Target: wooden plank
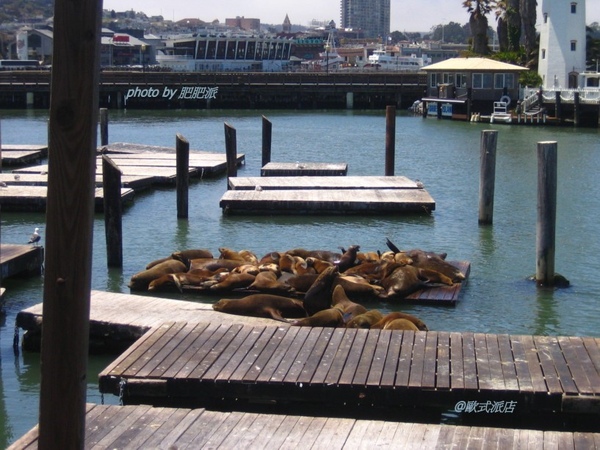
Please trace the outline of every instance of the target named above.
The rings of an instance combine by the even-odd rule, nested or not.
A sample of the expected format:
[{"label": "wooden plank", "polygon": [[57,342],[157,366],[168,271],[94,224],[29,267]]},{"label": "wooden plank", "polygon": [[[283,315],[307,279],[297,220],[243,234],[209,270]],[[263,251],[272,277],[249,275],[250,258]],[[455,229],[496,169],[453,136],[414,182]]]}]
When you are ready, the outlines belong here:
[{"label": "wooden plank", "polygon": [[[302,447],[307,448],[311,448],[322,434],[323,427],[325,426],[327,419],[323,417],[299,417],[296,423],[291,428],[285,439],[281,444],[280,450],[290,450]],[[262,447],[267,449],[267,446]]]},{"label": "wooden plank", "polygon": [[[365,344],[352,380],[351,383],[357,386],[365,386],[370,373],[373,368],[374,363],[378,362],[376,359],[377,354],[376,354],[379,343],[380,330],[371,330],[367,333],[365,329],[366,340]],[[376,371],[376,372],[380,374],[381,365]],[[384,346],[387,350],[387,342],[384,341]]]},{"label": "wooden plank", "polygon": [[600,374],[595,370],[589,355],[584,347],[583,340],[579,337],[559,337],[558,339],[560,344],[563,349],[565,358],[573,376],[573,378],[581,394],[588,394],[595,395],[600,394]]},{"label": "wooden plank", "polygon": [[498,340],[498,336],[494,334],[485,334],[485,338],[487,350],[488,360],[490,371],[490,384],[493,390],[507,390],[506,381],[504,375]]},{"label": "wooden plank", "polygon": [[452,332],[450,335],[450,350],[451,372],[450,376],[451,388],[456,390],[465,388],[465,382],[462,341],[462,337],[460,333],[456,332]]},{"label": "wooden plank", "polygon": [[463,333],[462,336],[463,363],[464,373],[464,388],[470,390],[474,389],[475,390],[479,389],[477,359],[476,361],[474,334],[472,333]]},{"label": "wooden plank", "polygon": [[[401,357],[401,352],[407,347],[411,346],[413,342],[408,342],[408,336],[412,339],[414,338],[414,334],[406,334],[399,332],[394,332],[391,330],[384,330],[380,333],[386,333],[390,335],[390,339],[384,367],[381,377],[381,387],[392,387],[397,384],[396,375],[399,369],[398,365]],[[402,344],[406,338],[406,345]]]},{"label": "wooden plank", "polygon": [[538,345],[543,344],[544,350],[549,354],[559,378],[560,384],[562,388],[561,391],[567,394],[578,394],[580,393],[573,379],[571,372],[557,338],[555,337],[544,336],[539,340]]},{"label": "wooden plank", "polygon": [[291,327],[286,329],[285,334],[281,340],[277,342],[278,346],[262,369],[258,374],[255,382],[266,382],[271,380],[276,371],[279,364],[289,350],[292,343],[296,338],[298,333],[302,327]]},{"label": "wooden plank", "polygon": [[517,336],[509,336],[510,343],[514,362],[514,366],[516,373],[516,375],[518,382],[520,392],[534,392],[532,377],[529,371],[529,367],[525,350],[524,345]]},{"label": "wooden plank", "polygon": [[[283,382],[292,384],[296,384],[304,369],[309,359],[314,356],[315,359],[320,359],[321,354],[314,350],[317,345],[318,345],[320,340],[326,340],[330,334],[331,330],[324,335],[325,328],[319,327],[309,327],[309,333],[301,348],[285,376]],[[323,351],[325,347],[319,347]]]},{"label": "wooden plank", "polygon": [[223,353],[203,376],[203,378],[216,382],[223,382],[228,381],[231,376],[237,369],[255,343],[261,336],[265,330],[265,327],[244,327],[231,342]]},{"label": "wooden plank", "polygon": [[[211,449],[220,448],[224,440],[226,440],[231,433],[235,431],[239,424],[243,424],[242,420],[245,416],[245,413],[234,411],[227,414],[227,418],[216,428],[210,429],[207,439],[201,439],[202,446],[199,445],[195,448],[204,448]],[[201,436],[201,431],[204,430],[204,427],[196,432]]]},{"label": "wooden plank", "polygon": [[[523,347],[525,358],[527,362],[529,374],[531,375],[532,385],[534,392],[548,392],[549,388],[547,387],[544,375],[541,365],[538,353],[533,341],[533,337],[524,335],[519,337],[514,336],[510,337],[513,341],[518,340]],[[514,342],[513,347],[514,349]]]},{"label": "wooden plank", "polygon": [[419,184],[403,176],[348,176],[344,177],[336,176],[332,177],[324,176],[310,176],[294,177],[288,176],[286,177],[232,177],[228,180],[230,188],[234,190],[255,190],[260,189],[264,190],[315,189],[420,189]]},{"label": "wooden plank", "polygon": [[253,365],[245,374],[242,379],[242,382],[247,383],[252,382],[256,382],[258,377],[266,366],[273,358],[276,351],[282,347],[282,341],[286,336],[289,327],[276,327],[276,331],[271,337]]},{"label": "wooden plank", "polygon": [[520,387],[514,360],[515,356],[513,355],[509,336],[506,334],[500,334],[496,336],[500,358],[502,375],[506,389],[514,391],[519,391]]},{"label": "wooden plank", "polygon": [[330,163],[302,162],[290,163],[270,162],[261,168],[261,176],[277,177],[284,176],[343,176],[347,174],[348,167],[347,163]]},{"label": "wooden plank", "polygon": [[289,344],[278,363],[275,370],[270,378],[269,382],[282,383],[285,379],[286,375],[294,363],[298,354],[302,351],[303,346],[311,331],[311,327],[299,327],[298,331],[295,335],[293,340]]},{"label": "wooden plank", "polygon": [[311,385],[316,385],[324,383],[334,361],[339,348],[341,346],[345,336],[345,330],[337,327],[333,332],[329,340],[327,347],[313,376],[311,381]]},{"label": "wooden plank", "polygon": [[108,446],[112,443],[126,432],[139,421],[143,421],[144,417],[152,407],[142,405],[134,407],[123,407],[119,412],[123,414],[115,414],[111,423],[103,420],[103,427],[96,429],[103,431],[100,433],[95,433],[92,439],[92,433],[86,432],[86,444],[88,447],[96,446],[99,448],[116,448]]},{"label": "wooden plank", "polygon": [[366,341],[370,331],[363,329],[356,329],[355,336],[352,346],[352,350],[348,355],[339,379],[338,382],[339,385],[352,385],[353,379],[355,378],[357,370],[361,361],[368,361],[367,367],[370,366],[370,361],[373,355],[371,354],[363,354]]},{"label": "wooden plank", "polygon": [[[423,381],[425,358],[425,351],[426,337],[427,333],[422,331],[416,331],[414,334],[414,338],[412,350],[412,361],[408,361],[408,358],[404,360],[410,362],[403,372],[405,374],[409,374],[407,386],[412,387],[422,387]],[[411,331],[404,331],[404,333],[411,333]],[[400,370],[400,363],[399,368]],[[398,376],[397,381],[398,383]]]},{"label": "wooden plank", "polygon": [[280,328],[278,327],[264,327],[261,335],[252,346],[238,366],[238,368],[233,372],[229,378],[230,382],[244,380],[247,373],[250,370],[255,366],[258,359],[275,334]]},{"label": "wooden plank", "polygon": [[[152,426],[157,417],[161,417],[165,420],[169,411],[173,411],[173,409],[168,410],[165,408],[149,408],[147,412],[125,430],[120,435],[116,436],[112,442],[107,444],[104,448],[109,448],[113,449],[118,448],[139,448],[136,444],[136,442],[146,440],[148,430],[152,430]],[[89,426],[90,422],[89,417],[86,417],[86,422]],[[138,406],[129,406],[132,408],[138,408]]]},{"label": "wooden plank", "polygon": [[321,360],[327,349],[334,330],[335,329],[331,327],[322,328],[321,333],[314,347],[305,362],[300,373],[297,378],[297,383],[310,383],[321,362]]},{"label": "wooden plank", "polygon": [[438,334],[435,332],[427,332],[425,338],[426,336],[424,359],[422,381],[422,388],[437,388],[436,377],[437,355]]},{"label": "wooden plank", "polygon": [[475,355],[476,369],[474,373],[477,376],[479,384],[479,388],[485,390],[492,390],[494,387],[490,365],[488,357],[486,338],[485,334],[481,333],[474,333],[473,338]]},{"label": "wooden plank", "polygon": [[[385,333],[382,329],[378,334],[378,338],[374,352],[373,359],[365,384],[371,386],[379,386],[381,383],[382,377],[384,370],[391,337],[391,333],[388,329]],[[394,373],[395,369],[391,372]]]},{"label": "wooden plank", "polygon": [[536,347],[546,383],[549,393],[555,393],[559,394],[563,392],[557,369],[552,358],[552,354],[550,348],[550,342],[546,337],[538,336],[534,336],[533,341]]},{"label": "wooden plank", "polygon": [[342,341],[331,364],[331,367],[325,379],[325,384],[337,385],[339,381],[349,355],[352,349],[352,345],[357,335],[357,329],[345,329]]},{"label": "wooden plank", "polygon": [[436,385],[438,389],[448,389],[451,387],[450,370],[450,332],[437,332],[437,339],[438,343],[437,352],[436,381]]}]

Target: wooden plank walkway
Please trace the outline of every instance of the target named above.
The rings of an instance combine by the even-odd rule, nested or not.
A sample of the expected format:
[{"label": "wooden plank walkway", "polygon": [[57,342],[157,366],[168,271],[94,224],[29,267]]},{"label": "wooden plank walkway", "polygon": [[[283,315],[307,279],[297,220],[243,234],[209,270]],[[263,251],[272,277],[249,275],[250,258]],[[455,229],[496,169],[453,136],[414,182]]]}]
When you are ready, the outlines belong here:
[{"label": "wooden plank walkway", "polygon": [[198,406],[209,399],[244,399],[277,402],[326,403],[332,405],[367,405],[386,408],[402,406],[419,408],[434,407],[468,412],[468,408],[481,408],[489,414],[519,413],[600,414],[600,338],[582,337],[519,336],[475,333],[373,330],[333,328],[250,325],[184,321],[165,323],[149,331],[99,375],[100,392],[118,395],[125,384],[124,395],[127,403],[156,401],[167,406],[179,406],[185,402],[198,401]]},{"label": "wooden plank walkway", "polygon": [[[122,172],[122,198],[124,203],[132,201],[136,191],[150,188],[156,185],[176,185],[176,159],[175,150],[171,148],[124,143],[116,143],[102,148],[97,158],[96,169],[96,211],[100,213],[103,209],[102,173],[102,154],[108,155]],[[45,211],[46,201],[48,164],[40,164],[17,169],[9,173],[0,174],[0,181],[7,185],[0,189],[0,204],[4,211]],[[226,172],[227,166],[225,153],[190,151],[189,160],[189,169],[190,177],[201,177]],[[246,157],[241,153],[237,158],[237,163],[242,164]]]},{"label": "wooden plank walkway", "polygon": [[429,213],[435,209],[435,201],[420,183],[413,182],[404,177],[301,177],[266,177],[235,179],[229,179],[230,189],[221,198],[220,205],[224,213],[243,214],[381,214]]},{"label": "wooden plank walkway", "polygon": [[[600,433],[566,432],[447,425],[315,416],[265,414],[249,412],[223,412],[199,409],[154,408],[147,406],[121,406],[88,404],[86,409],[85,436],[84,448],[123,449],[179,449],[186,448],[259,449],[264,448],[332,450],[341,449],[457,449],[491,449],[587,449],[600,448]],[[38,449],[38,430],[37,426],[12,445],[8,450]]]},{"label": "wooden plank walkway", "polygon": [[13,166],[19,166],[34,163],[46,158],[48,154],[48,147],[44,145],[22,145],[2,144],[1,151],[2,167]]},{"label": "wooden plank walkway", "polygon": [[347,163],[325,163],[303,162],[290,163],[274,162],[270,162],[261,168],[261,177],[304,176],[343,176],[347,175],[348,167]]},{"label": "wooden plank walkway", "polygon": [[[40,275],[44,259],[44,249],[40,246],[8,244],[0,244],[0,270],[2,279],[14,276],[23,275]],[[24,242],[28,235],[24,234]]]}]

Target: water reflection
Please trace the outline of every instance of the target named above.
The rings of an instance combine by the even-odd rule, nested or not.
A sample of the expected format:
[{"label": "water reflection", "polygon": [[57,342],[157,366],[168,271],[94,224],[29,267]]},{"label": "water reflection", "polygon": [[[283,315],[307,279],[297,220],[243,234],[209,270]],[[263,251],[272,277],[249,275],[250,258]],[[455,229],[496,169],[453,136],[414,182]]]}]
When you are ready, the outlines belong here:
[{"label": "water reflection", "polygon": [[[535,335],[556,335],[560,327],[560,315],[557,311],[557,301],[555,297],[555,288],[537,287],[535,325],[533,333]],[[531,283],[535,285],[534,281]]]}]

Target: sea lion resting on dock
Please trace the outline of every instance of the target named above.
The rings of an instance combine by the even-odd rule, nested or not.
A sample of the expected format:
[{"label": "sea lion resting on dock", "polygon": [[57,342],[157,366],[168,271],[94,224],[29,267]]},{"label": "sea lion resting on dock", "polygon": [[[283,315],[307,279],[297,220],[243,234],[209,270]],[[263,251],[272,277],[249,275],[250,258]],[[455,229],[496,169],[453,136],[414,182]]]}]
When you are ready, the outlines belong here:
[{"label": "sea lion resting on dock", "polygon": [[325,327],[345,327],[344,314],[341,307],[338,306],[322,310],[308,317],[291,322],[291,325],[296,326]]},{"label": "sea lion resting on dock", "polygon": [[266,294],[254,294],[238,299],[221,299],[213,305],[213,310],[231,314],[256,317],[271,318],[279,321],[288,322],[285,318],[299,318],[306,317],[306,313],[301,300],[276,295]]},{"label": "sea lion resting on dock", "polygon": [[373,324],[374,324],[383,318],[383,316],[380,311],[376,310],[368,310],[368,312],[358,315],[346,323],[346,328],[355,328],[370,329]]},{"label": "sea lion resting on dock", "polygon": [[129,283],[129,288],[134,291],[138,290],[147,290],[150,283],[164,275],[169,274],[188,271],[187,265],[180,261],[173,259],[168,259],[156,264],[149,269],[137,273],[132,276]]},{"label": "sea lion resting on dock", "polygon": [[387,314],[380,320],[371,326],[371,328],[376,329],[389,329],[388,324],[395,320],[402,319],[407,320],[414,324],[416,328],[421,331],[428,331],[428,327],[426,325],[422,320],[415,316],[407,313],[399,312],[393,312]]}]

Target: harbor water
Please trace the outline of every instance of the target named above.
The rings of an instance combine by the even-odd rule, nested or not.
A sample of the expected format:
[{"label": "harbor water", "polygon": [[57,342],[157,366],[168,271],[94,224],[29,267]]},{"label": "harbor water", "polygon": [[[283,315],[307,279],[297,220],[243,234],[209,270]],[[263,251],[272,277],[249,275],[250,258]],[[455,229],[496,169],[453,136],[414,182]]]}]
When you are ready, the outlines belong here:
[{"label": "harbor water", "polygon": [[[128,293],[127,281],[149,262],[181,249],[207,248],[218,254],[218,247],[252,250],[258,255],[297,247],[334,250],[357,243],[365,251],[386,251],[386,237],[403,249],[417,248],[447,253],[449,260],[470,260],[472,272],[456,307],[406,305],[390,303],[369,304],[384,311],[403,310],[421,317],[431,330],[468,332],[600,337],[600,182],[600,130],[589,129],[469,123],[397,114],[395,173],[422,182],[437,204],[432,215],[390,216],[224,216],[218,203],[227,186],[225,176],[191,179],[188,220],[177,219],[175,188],[162,188],[137,194],[133,204],[123,211],[123,269],[107,269],[103,215],[95,215],[92,289]],[[174,147],[178,132],[190,142],[190,149],[225,152],[224,123],[236,128],[238,152],[245,154],[246,164],[238,170],[238,176],[260,176],[262,114],[273,123],[272,162],[346,162],[349,175],[383,175],[385,167],[385,111],[218,111],[214,110],[156,111],[109,111],[109,141]],[[2,280],[7,293],[0,338],[0,446],[4,447],[19,438],[37,423],[39,392],[39,354],[13,352],[16,313],[42,301],[43,277]],[[539,288],[529,279],[535,272],[537,197],[537,142],[556,141],[558,146],[558,177],[556,239],[556,271],[570,280],[571,286],[564,289]],[[481,131],[498,129],[494,218],[493,225],[478,226],[478,198]],[[47,144],[47,111],[22,111],[0,111],[3,144]],[[1,243],[24,244],[35,227],[40,227],[44,240],[45,214],[1,212]],[[100,398],[96,375],[112,360],[111,356],[91,356],[89,367],[88,402],[118,403],[118,398]],[[169,294],[173,298],[210,303],[210,298]]]}]

